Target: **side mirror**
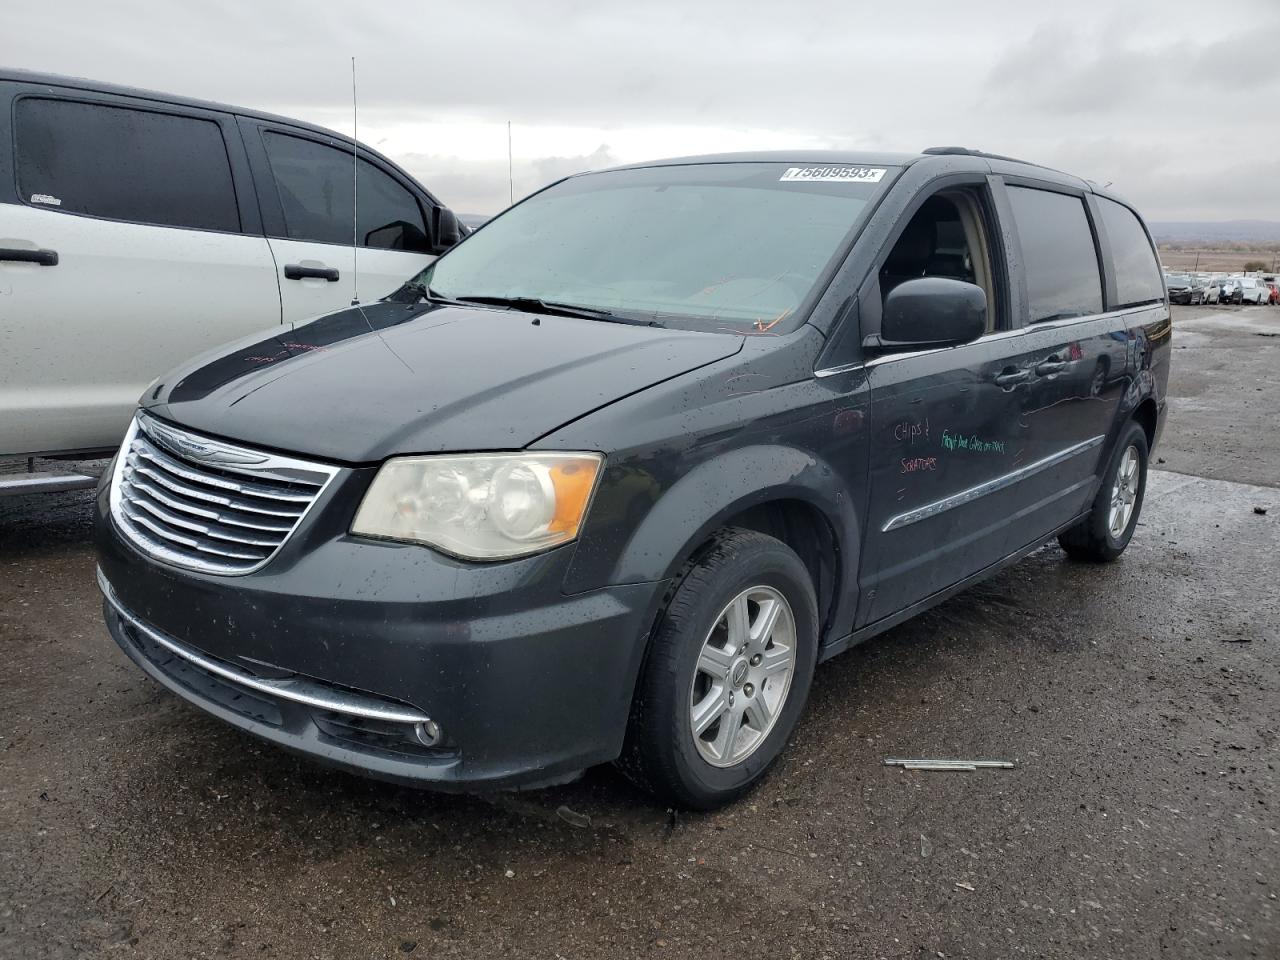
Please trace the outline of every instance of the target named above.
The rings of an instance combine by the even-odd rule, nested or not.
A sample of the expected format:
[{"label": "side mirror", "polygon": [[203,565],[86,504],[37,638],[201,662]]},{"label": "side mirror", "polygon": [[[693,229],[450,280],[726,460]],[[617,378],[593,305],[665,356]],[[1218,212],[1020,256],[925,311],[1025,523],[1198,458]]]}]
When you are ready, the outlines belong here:
[{"label": "side mirror", "polygon": [[885,300],[880,333],[869,345],[884,350],[903,350],[951,346],[976,340],[986,332],[987,304],[985,292],[977,285],[962,281],[938,277],[923,277],[900,283],[891,290]]},{"label": "side mirror", "polygon": [[435,211],[435,232],[437,243],[437,252],[442,253],[458,243],[462,238],[459,221],[453,211],[445,207],[437,207]]}]

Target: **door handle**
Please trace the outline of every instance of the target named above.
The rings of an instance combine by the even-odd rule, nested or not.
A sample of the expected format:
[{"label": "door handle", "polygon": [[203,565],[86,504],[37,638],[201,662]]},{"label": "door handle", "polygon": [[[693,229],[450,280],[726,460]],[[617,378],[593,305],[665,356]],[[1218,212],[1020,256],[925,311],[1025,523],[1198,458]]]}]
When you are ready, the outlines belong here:
[{"label": "door handle", "polygon": [[1055,374],[1060,372],[1067,366],[1066,362],[1057,357],[1050,357],[1036,366],[1035,371],[1036,375],[1045,376]]},{"label": "door handle", "polygon": [[1006,370],[994,377],[994,382],[1001,387],[1012,387],[1019,383],[1026,381],[1029,377],[1029,372],[1024,369],[1006,368]]},{"label": "door handle", "polygon": [[297,264],[287,264],[284,268],[284,275],[286,279],[297,280],[308,278],[322,279],[331,282],[337,282],[339,278],[339,272],[337,268],[310,267]]},{"label": "door handle", "polygon": [[43,266],[56,266],[60,260],[57,251],[46,249],[26,249],[4,248],[0,250],[0,261],[5,261],[33,263]]}]

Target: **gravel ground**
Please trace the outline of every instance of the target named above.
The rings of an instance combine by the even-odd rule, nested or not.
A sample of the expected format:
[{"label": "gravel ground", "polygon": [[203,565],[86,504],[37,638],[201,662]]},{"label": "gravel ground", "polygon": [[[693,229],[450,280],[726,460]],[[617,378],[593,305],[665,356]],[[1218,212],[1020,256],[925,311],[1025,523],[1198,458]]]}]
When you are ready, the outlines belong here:
[{"label": "gravel ground", "polygon": [[1178,472],[1241,482],[1280,487],[1280,432],[1272,426],[1280,407],[1280,308],[1263,306],[1239,307],[1175,307],[1174,372],[1170,385],[1171,425],[1157,454],[1165,461],[1156,466]]},{"label": "gravel ground", "polygon": [[[112,644],[101,624],[84,494],[0,503],[0,957],[293,958],[450,957],[832,957],[1280,957],[1280,560],[1280,449],[1272,432],[1280,339],[1254,335],[1280,326],[1280,310],[1177,310],[1173,415],[1159,453],[1168,472],[1154,473],[1142,526],[1122,561],[1106,567],[1076,565],[1049,546],[989,582],[829,663],[818,673],[809,710],[782,765],[749,798],[717,814],[672,816],[606,768],[556,790],[482,798],[439,796],[379,784],[313,766],[223,726],[149,683]],[[1016,760],[1014,771],[909,774],[881,765],[892,755],[982,756]]]}]

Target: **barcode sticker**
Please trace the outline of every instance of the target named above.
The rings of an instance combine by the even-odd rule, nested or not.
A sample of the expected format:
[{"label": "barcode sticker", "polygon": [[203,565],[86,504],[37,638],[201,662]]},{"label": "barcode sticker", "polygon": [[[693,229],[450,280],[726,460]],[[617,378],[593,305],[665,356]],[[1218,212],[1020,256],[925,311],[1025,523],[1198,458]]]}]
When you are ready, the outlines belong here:
[{"label": "barcode sticker", "polygon": [[880,181],[887,171],[883,168],[852,166],[814,166],[812,167],[792,167],[787,169],[779,179],[784,182],[857,182],[876,183]]}]

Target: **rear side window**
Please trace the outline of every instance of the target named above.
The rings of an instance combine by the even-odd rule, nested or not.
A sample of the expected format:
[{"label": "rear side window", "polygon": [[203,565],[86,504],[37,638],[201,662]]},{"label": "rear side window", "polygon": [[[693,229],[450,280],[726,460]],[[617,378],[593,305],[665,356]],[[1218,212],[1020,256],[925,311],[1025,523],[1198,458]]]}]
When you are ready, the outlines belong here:
[{"label": "rear side window", "polygon": [[[267,131],[263,138],[279,195],[289,239],[342,244],[352,243],[352,154],[303,138]],[[430,253],[432,248],[417,198],[393,178],[363,158],[358,161],[358,236],[361,247]]]},{"label": "rear side window", "polygon": [[1029,304],[1029,323],[1094,314],[1102,312],[1102,288],[1095,245],[1083,201],[1079,197],[1043,190],[1011,186],[1008,190],[1023,254]]},{"label": "rear side window", "polygon": [[227,151],[219,125],[209,120],[100,104],[37,98],[20,98],[15,111],[15,153],[19,189],[24,202],[57,210],[111,219],[167,226],[238,232],[241,227]]},{"label": "rear side window", "polygon": [[1164,291],[1160,269],[1146,232],[1133,212],[1119,203],[1099,197],[1097,201],[1111,249],[1116,279],[1118,300],[1117,307],[1164,299]]}]

